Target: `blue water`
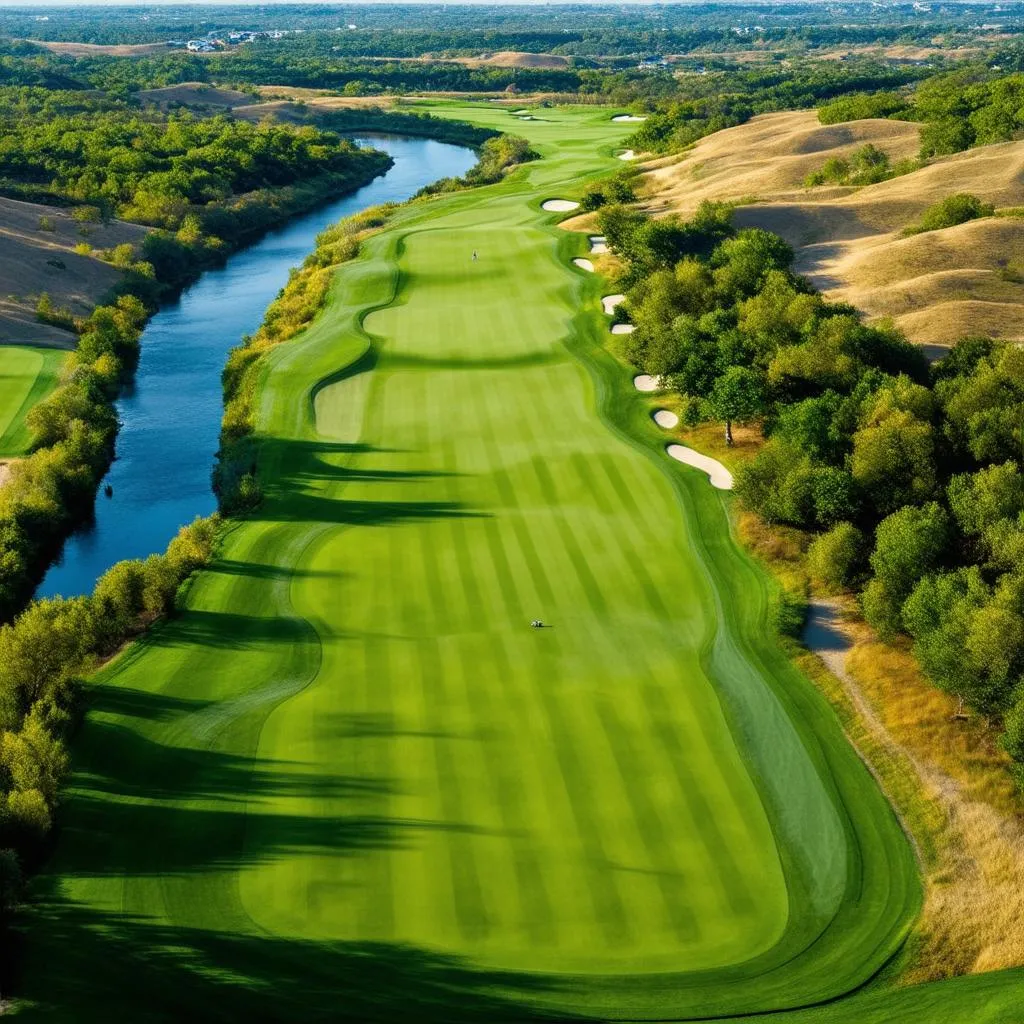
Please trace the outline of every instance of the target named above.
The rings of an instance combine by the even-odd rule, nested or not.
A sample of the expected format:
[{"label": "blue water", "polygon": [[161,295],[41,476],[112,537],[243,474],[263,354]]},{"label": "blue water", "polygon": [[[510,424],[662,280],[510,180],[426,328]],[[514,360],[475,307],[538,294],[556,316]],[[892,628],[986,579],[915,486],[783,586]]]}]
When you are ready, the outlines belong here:
[{"label": "blue water", "polygon": [[[314,248],[316,235],[328,225],[371,205],[407,199],[425,185],[442,177],[463,175],[476,161],[472,150],[430,140],[377,135],[364,141],[391,154],[395,162],[389,171],[355,193],[295,220],[230,258],[222,268],[208,271],[175,302],[162,308],[147,325],[141,340],[141,357],[133,385],[116,404],[121,424],[115,461],[101,485],[93,521],[69,538],[59,561],[52,566],[38,590],[38,596],[71,596],[91,592],[97,579],[116,562],[163,551],[180,526],[216,508],[210,480],[222,412],[221,372],[229,350],[261,323],[265,309],[288,280],[288,273]],[[108,499],[103,492],[108,484],[114,492]]]}]

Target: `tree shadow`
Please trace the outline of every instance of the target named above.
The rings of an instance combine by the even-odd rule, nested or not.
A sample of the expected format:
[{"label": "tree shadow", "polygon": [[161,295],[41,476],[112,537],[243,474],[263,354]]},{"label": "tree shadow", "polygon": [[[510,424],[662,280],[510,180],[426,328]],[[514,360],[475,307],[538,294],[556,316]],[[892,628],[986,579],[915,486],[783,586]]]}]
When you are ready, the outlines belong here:
[{"label": "tree shadow", "polygon": [[20,925],[34,936],[29,955],[17,964],[7,957],[7,972],[24,1002],[17,1012],[18,1020],[85,1023],[124,1019],[137,1024],[178,1024],[182,1021],[279,1024],[299,1022],[366,1022],[370,1024],[485,1024],[509,1024],[586,1018],[544,1012],[537,1003],[565,995],[574,985],[571,979],[475,967],[462,958],[398,943],[317,941],[162,924],[155,919],[103,912],[74,903],[55,892],[44,893]]},{"label": "tree shadow", "polygon": [[325,523],[349,526],[389,526],[411,521],[424,521],[460,518],[488,518],[489,513],[469,509],[460,502],[446,501],[375,501],[339,498],[325,498],[314,495],[289,492],[266,502],[249,515],[252,519],[271,522]]},{"label": "tree shadow", "polygon": [[381,357],[381,368],[387,371],[410,369],[493,370],[539,367],[566,360],[565,354],[555,349],[548,349],[495,358],[452,356],[447,357],[422,355],[407,350],[397,351],[386,351]]},{"label": "tree shadow", "polygon": [[[152,630],[145,640],[147,646],[166,648],[171,647],[200,646],[238,650],[252,650],[268,644],[284,644],[297,645],[312,642],[309,624],[303,619],[296,617],[255,616],[234,612],[213,612],[190,608]],[[322,628],[317,633],[323,637],[334,637],[342,634],[325,634]]]},{"label": "tree shadow", "polygon": [[217,559],[206,571],[216,574],[242,576],[272,581],[281,580],[323,578],[337,578],[339,574],[335,572],[321,571],[232,559]]}]

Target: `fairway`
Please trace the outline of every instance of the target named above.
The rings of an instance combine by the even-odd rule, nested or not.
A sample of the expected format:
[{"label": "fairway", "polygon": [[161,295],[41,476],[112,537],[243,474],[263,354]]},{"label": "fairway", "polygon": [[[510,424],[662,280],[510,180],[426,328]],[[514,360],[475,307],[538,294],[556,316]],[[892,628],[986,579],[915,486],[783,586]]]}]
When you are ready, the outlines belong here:
[{"label": "fairway", "polygon": [[14,457],[26,454],[31,438],[24,419],[29,410],[40,401],[55,387],[66,353],[58,350],[4,344],[0,349],[0,457]]},{"label": "fairway", "polygon": [[684,1019],[814,1005],[863,985],[899,950],[921,901],[913,856],[894,816],[822,698],[785,658],[771,627],[774,585],[733,543],[726,497],[701,472],[672,461],[630,374],[603,351],[602,279],[571,265],[590,248],[586,236],[560,232],[544,200],[578,197],[587,179],[622,167],[615,155],[629,129],[601,108],[550,108],[525,123],[494,107],[434,104],[432,112],[526,134],[543,157],[498,184],[404,207],[335,278],[327,308],[306,333],[273,351],[260,393],[262,507],[227,532],[219,560],[190,587],[183,616],[156,629],[102,672],[74,752],[76,770],[27,951],[27,993],[46,1019],[221,1020],[522,1020],[537,1014],[599,1019]]}]

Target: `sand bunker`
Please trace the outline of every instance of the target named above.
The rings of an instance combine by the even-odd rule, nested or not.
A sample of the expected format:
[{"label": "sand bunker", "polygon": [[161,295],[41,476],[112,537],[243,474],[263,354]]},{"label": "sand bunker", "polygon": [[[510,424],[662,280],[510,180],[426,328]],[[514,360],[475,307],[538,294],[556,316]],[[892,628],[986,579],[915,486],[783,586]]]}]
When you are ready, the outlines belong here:
[{"label": "sand bunker", "polygon": [[601,301],[603,310],[606,315],[611,316],[618,305],[625,301],[626,296],[623,294],[614,294],[602,297]]},{"label": "sand bunker", "polygon": [[646,116],[630,115],[625,114],[621,115],[617,115],[612,118],[612,122],[643,122],[647,120]]},{"label": "sand bunker", "polygon": [[633,333],[636,325],[624,323],[612,325],[611,332],[614,335],[627,335]]},{"label": "sand bunker", "polygon": [[639,375],[634,378],[634,385],[637,390],[641,392],[652,392],[660,390],[661,385],[658,378],[648,375]]},{"label": "sand bunker", "polygon": [[575,258],[572,262],[576,267],[589,272],[594,272],[594,265],[589,259],[581,258]]},{"label": "sand bunker", "polygon": [[633,149],[629,149],[618,155],[618,159],[628,161],[635,159],[635,153]]},{"label": "sand bunker", "polygon": [[719,462],[682,445],[676,444],[669,444],[666,449],[668,456],[680,462],[703,471],[707,474],[713,487],[724,490],[731,490],[733,486],[733,479],[731,473]]},{"label": "sand bunker", "polygon": [[669,410],[661,409],[653,412],[653,418],[656,424],[665,429],[674,429],[679,423],[679,416]]},{"label": "sand bunker", "polygon": [[591,246],[591,254],[605,254],[609,251],[606,238],[602,235],[591,235],[589,239]]},{"label": "sand bunker", "polygon": [[568,212],[576,209],[580,204],[577,202],[561,199],[549,199],[542,204],[542,209],[549,212]]}]

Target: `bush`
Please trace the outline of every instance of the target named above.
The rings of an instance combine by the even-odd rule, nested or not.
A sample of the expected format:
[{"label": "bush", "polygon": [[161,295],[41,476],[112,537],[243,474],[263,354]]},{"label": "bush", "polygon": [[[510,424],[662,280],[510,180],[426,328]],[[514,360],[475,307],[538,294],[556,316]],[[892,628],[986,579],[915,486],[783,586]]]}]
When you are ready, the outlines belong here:
[{"label": "bush", "polygon": [[831,592],[845,590],[855,583],[866,565],[866,541],[863,533],[849,522],[839,522],[829,531],[818,536],[809,547],[807,555],[808,570],[813,580]]},{"label": "bush", "polygon": [[905,229],[904,235],[912,235],[952,227],[979,218],[992,216],[994,212],[994,205],[982,202],[976,195],[965,193],[958,193],[948,197],[929,207],[923,214],[918,224]]}]

